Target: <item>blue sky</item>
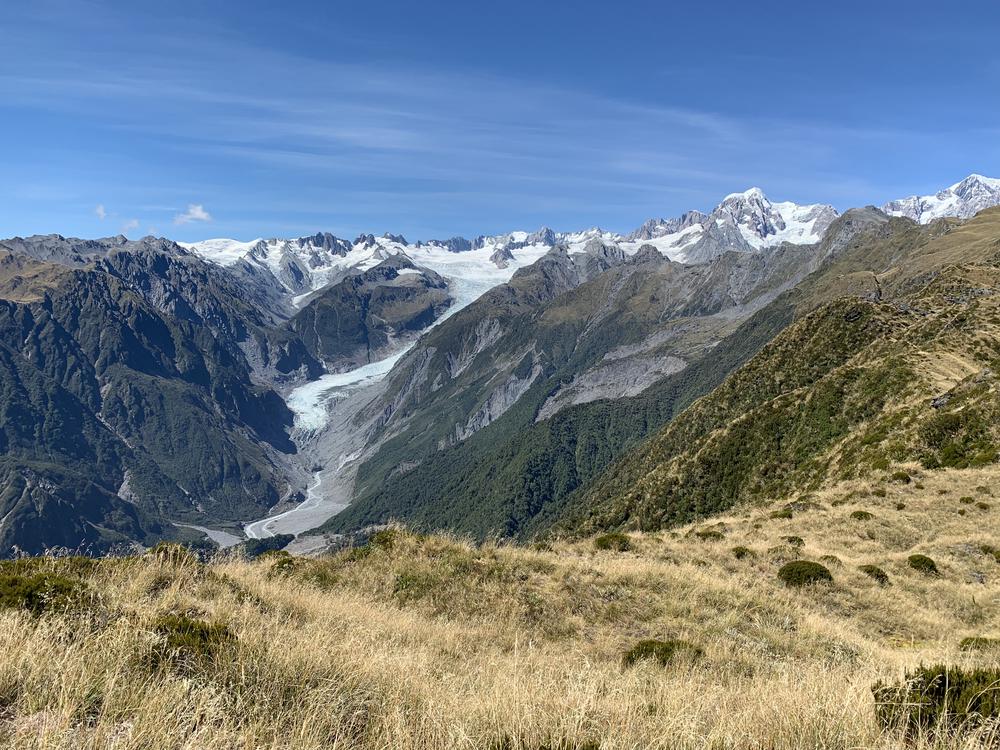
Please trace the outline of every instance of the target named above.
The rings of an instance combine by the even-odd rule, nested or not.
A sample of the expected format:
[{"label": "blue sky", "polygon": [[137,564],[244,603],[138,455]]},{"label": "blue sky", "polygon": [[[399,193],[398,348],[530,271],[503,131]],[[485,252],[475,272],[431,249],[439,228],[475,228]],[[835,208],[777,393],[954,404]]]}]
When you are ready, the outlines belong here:
[{"label": "blue sky", "polygon": [[417,239],[551,227],[568,230],[594,226],[625,232],[651,216],[672,216],[690,208],[709,209],[727,193],[759,184],[773,199],[831,203],[841,208],[934,191],[974,172],[1000,177],[1000,4],[992,2],[837,2],[519,2],[190,2],[7,0],[0,9],[0,137],[4,180],[0,180],[0,236],[52,232],[87,237],[151,232],[184,240],[218,237],[296,236],[323,230],[345,236],[392,231]]}]

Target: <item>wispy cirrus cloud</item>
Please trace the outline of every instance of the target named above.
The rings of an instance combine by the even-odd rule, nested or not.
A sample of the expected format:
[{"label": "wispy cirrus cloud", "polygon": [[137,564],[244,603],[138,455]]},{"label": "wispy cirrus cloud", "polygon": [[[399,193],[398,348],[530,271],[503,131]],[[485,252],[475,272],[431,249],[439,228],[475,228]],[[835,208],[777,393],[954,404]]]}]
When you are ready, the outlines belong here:
[{"label": "wispy cirrus cloud", "polygon": [[[731,50],[718,57],[731,63],[721,77],[719,60],[693,56],[687,68],[665,52],[649,53],[667,70],[619,69],[617,85],[601,88],[596,81],[614,72],[613,40],[603,36],[600,55],[581,54],[572,64],[595,75],[548,76],[525,65],[436,63],[405,45],[386,50],[385,29],[363,28],[370,38],[342,32],[335,44],[315,46],[265,28],[258,35],[208,9],[195,25],[150,8],[136,14],[115,2],[68,0],[44,0],[24,6],[19,33],[5,39],[8,63],[0,74],[0,103],[22,115],[6,123],[49,118],[74,125],[56,176],[85,196],[98,195],[116,210],[101,217],[135,216],[193,239],[212,220],[214,230],[254,236],[298,226],[289,232],[389,229],[411,235],[500,231],[546,223],[568,230],[595,223],[627,231],[648,217],[713,206],[726,193],[758,184],[776,199],[835,202],[840,208],[930,189],[884,166],[916,152],[957,171],[990,171],[990,163],[964,163],[954,155],[972,151],[968,121],[947,132],[925,118],[845,116],[837,106],[804,108],[782,106],[797,93],[822,90],[809,68],[787,70],[781,50],[765,56]],[[40,138],[34,153],[24,153],[19,176],[31,176],[55,146]],[[53,195],[33,201],[56,216],[61,201],[89,210],[90,198]],[[976,133],[976,159],[1000,159],[995,137]],[[732,105],[738,89],[753,90],[760,101],[748,110]],[[733,86],[732,70],[740,70],[762,87]],[[41,59],[33,52],[43,43],[64,51]],[[132,19],[128,34],[107,31],[126,18]],[[296,14],[283,12],[274,18],[283,23]],[[88,32],[88,44],[79,43],[81,27]]]}]

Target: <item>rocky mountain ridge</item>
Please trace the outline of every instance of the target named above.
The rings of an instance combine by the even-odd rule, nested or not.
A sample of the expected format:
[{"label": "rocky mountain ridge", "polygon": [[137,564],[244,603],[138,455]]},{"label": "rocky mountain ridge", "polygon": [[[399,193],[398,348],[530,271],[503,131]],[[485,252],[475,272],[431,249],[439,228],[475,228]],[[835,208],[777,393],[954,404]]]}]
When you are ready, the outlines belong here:
[{"label": "rocky mountain ridge", "polygon": [[[211,524],[237,534],[244,523],[259,537],[285,527],[261,516],[310,509],[295,533],[316,525],[353,499],[354,503],[332,525],[341,530],[394,517],[475,533],[527,534],[545,527],[567,501],[612,461],[704,394],[803,312],[793,300],[806,286],[825,299],[862,294],[876,302],[892,282],[885,270],[962,223],[892,218],[872,207],[838,215],[832,207],[770,202],[759,189],[728,195],[711,213],[691,212],[672,220],[651,220],[626,237],[596,229],[567,234],[551,230],[413,243],[398,235],[361,235],[350,243],[326,232],[291,240],[176,242],[158,238],[81,240],[50,235],[0,241],[0,344],[3,375],[3,483],[0,487],[0,544],[43,547],[79,543],[98,548],[183,534],[171,522]],[[975,175],[951,188],[936,210],[960,214],[991,200],[991,181]],[[816,273],[836,261],[838,273]]]},{"label": "rocky mountain ridge", "polygon": [[972,174],[961,181],[933,195],[923,196],[914,196],[889,202],[883,206],[883,211],[890,215],[903,216],[923,224],[940,218],[949,217],[968,219],[981,211],[1000,204],[1000,179],[990,178],[976,174]]}]

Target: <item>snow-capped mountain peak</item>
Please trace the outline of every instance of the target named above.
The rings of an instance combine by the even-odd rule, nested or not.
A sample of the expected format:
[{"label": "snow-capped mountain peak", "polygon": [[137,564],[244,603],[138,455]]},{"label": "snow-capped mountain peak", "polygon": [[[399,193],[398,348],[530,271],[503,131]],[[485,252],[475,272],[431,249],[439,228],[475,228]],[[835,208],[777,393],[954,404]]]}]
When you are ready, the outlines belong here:
[{"label": "snow-capped mountain peak", "polygon": [[801,205],[791,202],[771,202],[760,188],[753,187],[743,192],[729,195],[719,204],[712,216],[718,221],[725,222],[731,220],[751,247],[758,249],[788,242],[795,244],[811,244],[819,241],[826,230],[838,214],[832,206],[821,204]]},{"label": "snow-capped mountain peak", "polygon": [[757,251],[786,242],[797,244],[811,244],[819,241],[838,213],[832,206],[820,204],[800,205],[790,202],[771,202],[758,186],[727,195],[710,214],[690,211],[675,219],[651,219],[628,236],[623,248],[635,250],[643,244],[651,244],[667,257],[680,262],[705,262],[729,250],[744,252]]},{"label": "snow-capped mountain peak", "polygon": [[1000,204],[1000,179],[986,177],[978,174],[972,174],[964,179],[933,195],[921,196],[916,195],[886,203],[883,207],[883,211],[890,215],[907,217],[923,224],[944,217],[968,218],[983,210]]}]

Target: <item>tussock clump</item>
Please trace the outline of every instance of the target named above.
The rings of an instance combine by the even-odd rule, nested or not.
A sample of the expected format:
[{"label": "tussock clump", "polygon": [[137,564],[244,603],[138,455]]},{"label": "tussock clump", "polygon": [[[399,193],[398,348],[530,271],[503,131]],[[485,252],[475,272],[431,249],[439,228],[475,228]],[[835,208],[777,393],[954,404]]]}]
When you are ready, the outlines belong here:
[{"label": "tussock clump", "polygon": [[539,744],[532,743],[528,745],[522,740],[507,734],[503,735],[485,745],[485,750],[601,750],[603,744],[597,740],[576,738],[572,740],[564,739],[547,739]]},{"label": "tussock clump", "polygon": [[628,536],[619,532],[611,532],[596,537],[594,541],[594,546],[597,550],[625,552],[631,550],[631,543]]},{"label": "tussock clump", "polygon": [[283,549],[274,550],[272,549],[260,554],[256,559],[262,562],[267,562],[272,563],[276,561],[292,558],[292,555],[287,551]]},{"label": "tussock clump", "polygon": [[939,571],[935,562],[932,558],[922,554],[912,554],[907,559],[908,566],[925,575],[935,577],[939,575]]},{"label": "tussock clump", "polygon": [[161,639],[152,652],[151,666],[155,668],[172,667],[183,673],[190,673],[211,667],[224,650],[235,642],[235,638],[226,624],[195,619],[182,614],[168,614],[155,618],[150,627]]},{"label": "tussock clump", "polygon": [[796,548],[800,548],[804,546],[805,542],[803,538],[799,536],[790,535],[788,536],[783,536],[782,538],[785,543],[792,547]]},{"label": "tussock clump", "polygon": [[683,658],[690,660],[696,660],[704,654],[701,648],[683,640],[675,640],[661,641],[652,639],[641,641],[623,654],[622,661],[623,667],[628,668],[641,661],[646,660],[654,661],[665,667],[676,659]]},{"label": "tussock clump", "polygon": [[966,495],[959,498],[959,502],[963,504],[969,505],[975,503],[975,497]]},{"label": "tussock clump", "polygon": [[979,501],[975,504],[977,509],[985,511],[990,509],[991,506],[987,503],[982,501]]},{"label": "tussock clump", "polygon": [[862,521],[868,521],[874,519],[874,514],[868,511],[862,510],[856,510],[850,514],[850,517],[855,520]]},{"label": "tussock clump", "polygon": [[905,503],[900,501],[895,503],[895,509],[899,511],[903,510],[907,507]]},{"label": "tussock clump", "polygon": [[880,487],[872,490],[872,495],[876,497],[883,498],[887,496],[887,489]]},{"label": "tussock clump", "polygon": [[200,561],[198,554],[185,546],[174,542],[159,542],[148,550],[146,554],[173,565],[197,565]]},{"label": "tussock clump", "polygon": [[360,546],[351,547],[344,556],[345,561],[359,561],[376,552],[391,552],[399,547],[404,537],[409,536],[415,540],[419,541],[419,535],[406,534],[400,529],[393,527],[388,527],[375,532],[368,536]]},{"label": "tussock clump", "polygon": [[838,566],[842,565],[840,558],[834,555],[830,554],[824,554],[819,557],[820,561],[828,564]]},{"label": "tussock clump", "polygon": [[389,551],[393,550],[399,543],[402,538],[402,532],[396,528],[387,528],[378,531],[371,535],[368,539],[365,546],[374,549]]},{"label": "tussock clump", "polygon": [[908,673],[902,684],[888,685],[881,682],[875,684],[872,689],[876,704],[876,715],[882,725],[890,729],[901,729],[908,733],[948,734],[958,730],[970,730],[1000,719],[1000,668],[965,670],[956,667],[938,666],[922,667]]},{"label": "tussock clump", "polygon": [[787,507],[783,509],[773,511],[769,514],[769,518],[777,520],[782,519],[792,519],[793,515],[793,511]]},{"label": "tussock clump", "polygon": [[912,481],[909,473],[903,470],[899,470],[894,472],[890,477],[890,481],[903,484],[908,484]]},{"label": "tussock clump", "polygon": [[725,534],[719,530],[711,529],[696,531],[694,536],[703,541],[720,541],[725,538]]},{"label": "tussock clump", "polygon": [[995,638],[977,636],[973,637],[968,637],[961,640],[959,646],[962,651],[979,651],[1000,652],[1000,638]]},{"label": "tussock clump", "polygon": [[746,558],[755,556],[756,552],[745,546],[739,545],[732,548],[731,551],[733,555],[738,561]]},{"label": "tussock clump", "polygon": [[258,559],[261,561],[269,564],[270,568],[268,573],[269,577],[287,575],[297,570],[300,565],[300,559],[293,556],[285,550],[271,550],[261,555]]},{"label": "tussock clump", "polygon": [[859,570],[877,583],[882,586],[886,586],[890,585],[888,574],[881,568],[875,565],[869,564],[859,566]]},{"label": "tussock clump", "polygon": [[984,544],[980,546],[980,550],[986,555],[992,557],[994,561],[1000,564],[1000,550],[994,546],[989,544]]},{"label": "tussock clump", "polygon": [[833,579],[831,572],[822,564],[810,561],[798,560],[784,564],[778,571],[778,578],[788,586],[797,587],[820,583],[831,583]]}]

